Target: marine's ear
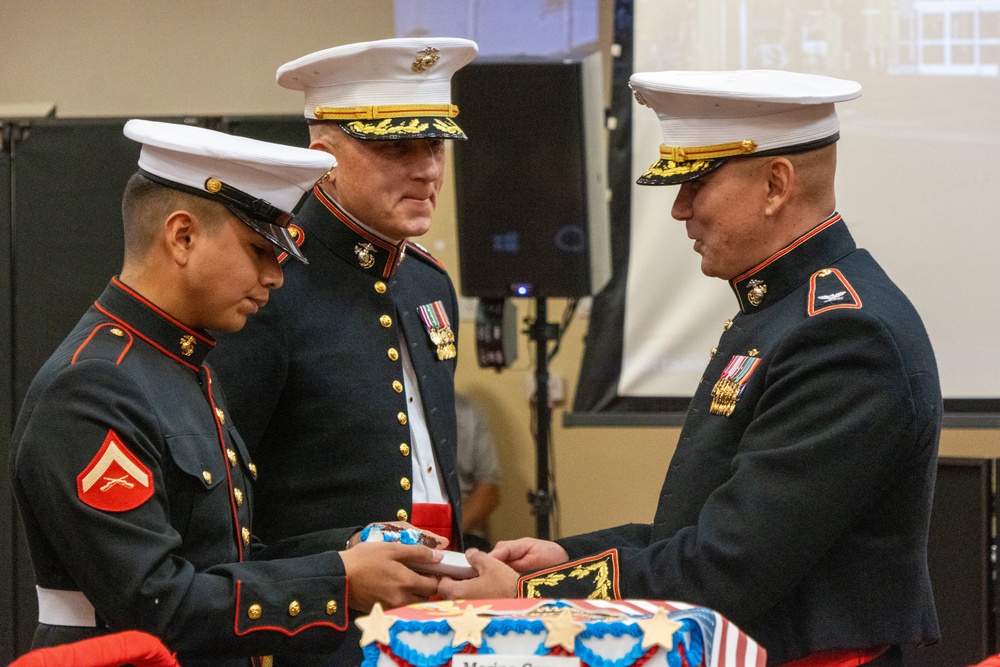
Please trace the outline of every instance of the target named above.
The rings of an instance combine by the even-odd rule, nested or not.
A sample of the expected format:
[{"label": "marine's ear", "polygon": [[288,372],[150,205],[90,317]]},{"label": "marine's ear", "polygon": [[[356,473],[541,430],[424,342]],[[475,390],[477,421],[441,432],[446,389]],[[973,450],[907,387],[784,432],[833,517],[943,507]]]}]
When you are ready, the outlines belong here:
[{"label": "marine's ear", "polygon": [[195,214],[185,210],[178,210],[173,212],[164,220],[162,228],[163,234],[163,241],[170,257],[180,266],[186,265],[190,258],[190,254],[195,241],[199,225]]},{"label": "marine's ear", "polygon": [[789,201],[796,182],[796,176],[793,163],[785,156],[777,156],[768,161],[766,173],[767,181],[767,205],[765,209],[765,214],[773,216],[780,212]]}]

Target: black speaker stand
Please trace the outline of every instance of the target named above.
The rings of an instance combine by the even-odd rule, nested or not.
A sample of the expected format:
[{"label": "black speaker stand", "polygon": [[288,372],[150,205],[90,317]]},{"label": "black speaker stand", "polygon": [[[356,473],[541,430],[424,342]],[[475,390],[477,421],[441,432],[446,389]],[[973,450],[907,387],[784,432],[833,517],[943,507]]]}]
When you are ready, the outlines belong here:
[{"label": "black speaker stand", "polygon": [[553,499],[549,491],[549,451],[551,436],[551,409],[549,403],[548,383],[549,379],[548,364],[549,359],[548,342],[559,338],[559,324],[547,322],[547,306],[545,297],[536,297],[536,312],[534,321],[530,323],[525,333],[536,343],[535,396],[535,428],[537,487],[535,491],[529,491],[528,498],[532,512],[536,518],[536,538],[548,540],[550,536],[550,516],[553,506]]}]

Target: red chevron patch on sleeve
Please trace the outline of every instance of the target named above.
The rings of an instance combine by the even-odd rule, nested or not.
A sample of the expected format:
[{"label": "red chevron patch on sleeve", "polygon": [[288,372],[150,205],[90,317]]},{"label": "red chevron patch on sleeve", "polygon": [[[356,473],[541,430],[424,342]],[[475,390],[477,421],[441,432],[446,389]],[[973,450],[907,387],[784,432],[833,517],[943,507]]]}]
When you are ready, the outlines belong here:
[{"label": "red chevron patch on sleeve", "polygon": [[86,504],[96,509],[113,512],[123,512],[139,507],[151,497],[154,491],[154,484],[152,474],[148,468],[128,450],[120,438],[113,430],[109,430],[101,448],[83,471],[77,477],[78,498]]}]

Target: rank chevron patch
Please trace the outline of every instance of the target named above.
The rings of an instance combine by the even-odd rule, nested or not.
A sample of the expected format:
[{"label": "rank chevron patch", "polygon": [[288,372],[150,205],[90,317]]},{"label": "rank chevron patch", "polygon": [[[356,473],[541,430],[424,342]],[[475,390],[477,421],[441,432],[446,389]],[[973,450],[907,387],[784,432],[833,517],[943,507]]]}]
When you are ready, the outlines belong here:
[{"label": "rank chevron patch", "polygon": [[810,279],[810,285],[808,307],[808,316],[814,316],[825,311],[844,308],[859,309],[863,306],[857,293],[839,270],[826,268],[814,273]]},{"label": "rank chevron patch", "polygon": [[113,430],[109,430],[101,448],[83,471],[77,477],[78,498],[86,504],[96,509],[114,512],[121,512],[130,510],[140,506],[152,496],[154,490],[153,477],[148,468],[126,448],[121,439]]}]

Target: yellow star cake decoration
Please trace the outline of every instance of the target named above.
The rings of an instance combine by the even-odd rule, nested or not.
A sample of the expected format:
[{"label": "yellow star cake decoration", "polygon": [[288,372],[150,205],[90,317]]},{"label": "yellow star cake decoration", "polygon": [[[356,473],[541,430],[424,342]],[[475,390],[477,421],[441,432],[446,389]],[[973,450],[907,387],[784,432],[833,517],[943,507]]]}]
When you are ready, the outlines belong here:
[{"label": "yellow star cake decoration", "polygon": [[455,633],[452,643],[452,647],[458,647],[467,642],[478,649],[482,643],[482,632],[490,623],[490,618],[479,616],[472,605],[468,605],[460,617],[447,619],[447,623]]},{"label": "yellow star cake decoration", "polygon": [[555,618],[544,618],[543,623],[547,631],[547,636],[543,645],[547,648],[552,648],[558,645],[570,652],[575,650],[575,637],[585,630],[585,626],[574,621],[572,611],[568,608],[564,608]]},{"label": "yellow star cake decoration", "polygon": [[356,624],[363,632],[360,642],[360,646],[364,647],[375,641],[387,646],[390,642],[390,628],[400,617],[384,614],[382,606],[376,602],[368,616],[356,619]]},{"label": "yellow star cake decoration", "polygon": [[673,647],[673,634],[682,628],[682,624],[668,618],[664,609],[660,608],[653,616],[648,619],[637,621],[637,625],[643,630],[644,634],[641,645],[644,650],[655,644],[661,646],[667,651],[671,651]]}]

